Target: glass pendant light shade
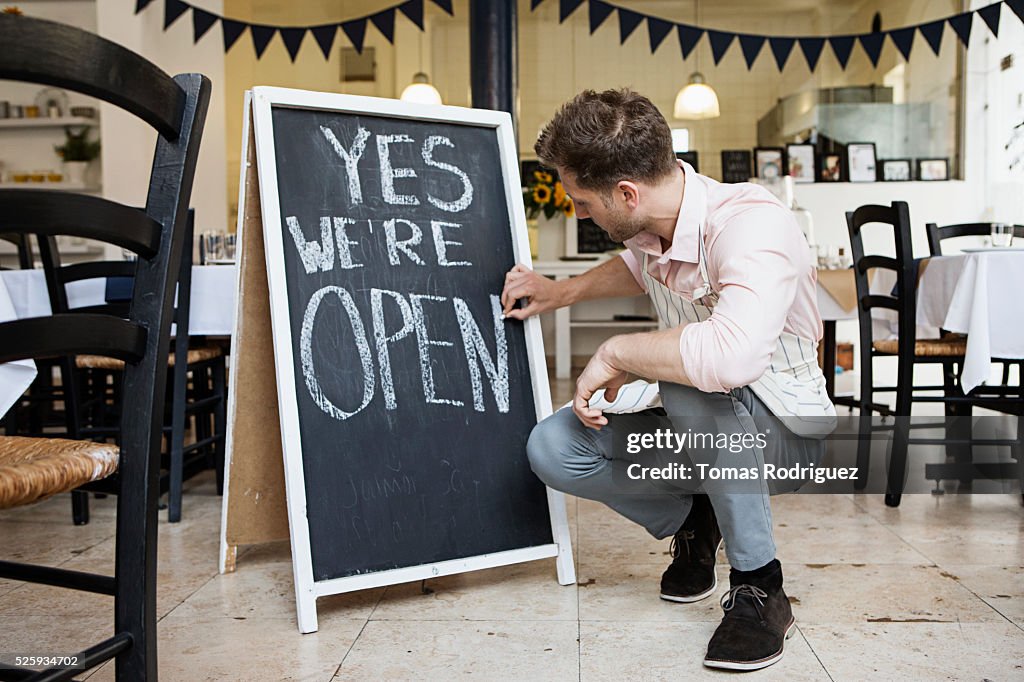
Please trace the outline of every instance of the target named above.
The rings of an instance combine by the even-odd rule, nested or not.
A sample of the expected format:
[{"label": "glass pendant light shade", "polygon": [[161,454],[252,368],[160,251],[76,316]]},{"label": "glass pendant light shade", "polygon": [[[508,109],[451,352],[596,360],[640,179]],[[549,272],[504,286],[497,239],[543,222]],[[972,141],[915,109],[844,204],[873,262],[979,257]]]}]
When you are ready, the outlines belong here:
[{"label": "glass pendant light shade", "polygon": [[442,104],[442,99],[440,94],[436,88],[430,83],[427,74],[420,72],[413,76],[412,83],[405,88],[399,98],[404,101],[422,104],[429,104],[438,105]]},{"label": "glass pendant light shade", "polygon": [[679,119],[697,120],[715,118],[720,116],[719,102],[716,92],[706,82],[702,74],[695,72],[690,77],[689,83],[680,90],[676,96],[674,108],[674,118]]}]

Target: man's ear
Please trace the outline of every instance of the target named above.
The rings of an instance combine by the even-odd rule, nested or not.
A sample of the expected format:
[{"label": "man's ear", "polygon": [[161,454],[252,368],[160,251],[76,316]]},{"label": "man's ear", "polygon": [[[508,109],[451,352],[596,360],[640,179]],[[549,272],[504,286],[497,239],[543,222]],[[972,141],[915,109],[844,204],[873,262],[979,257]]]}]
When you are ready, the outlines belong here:
[{"label": "man's ear", "polygon": [[634,210],[638,207],[639,201],[639,187],[636,183],[626,180],[622,180],[617,183],[616,190],[628,209]]}]

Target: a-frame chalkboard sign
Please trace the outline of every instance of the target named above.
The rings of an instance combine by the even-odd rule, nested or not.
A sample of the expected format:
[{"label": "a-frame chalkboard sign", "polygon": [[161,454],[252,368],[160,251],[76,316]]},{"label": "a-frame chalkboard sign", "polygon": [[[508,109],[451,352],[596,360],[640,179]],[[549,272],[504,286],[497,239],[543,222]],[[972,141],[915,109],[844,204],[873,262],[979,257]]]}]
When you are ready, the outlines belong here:
[{"label": "a-frame chalkboard sign", "polygon": [[[246,134],[240,208],[240,294],[234,346],[228,468],[222,541],[222,567],[233,562],[235,546],[274,538],[255,518],[275,504],[274,484],[262,489],[259,471],[274,473],[269,457],[282,456],[300,632],[316,631],[316,597],[555,556],[560,583],[575,582],[564,499],[541,483],[531,471],[524,450],[532,426],[552,411],[539,320],[504,320],[498,299],[507,270],[530,259],[511,118],[506,113],[445,106],[414,105],[394,100],[261,87],[250,93],[252,134]],[[261,294],[257,259],[264,254],[267,291]],[[246,505],[255,510],[263,493],[264,510],[246,519]],[[268,375],[277,389],[268,396]],[[265,423],[275,410],[278,424]]]}]

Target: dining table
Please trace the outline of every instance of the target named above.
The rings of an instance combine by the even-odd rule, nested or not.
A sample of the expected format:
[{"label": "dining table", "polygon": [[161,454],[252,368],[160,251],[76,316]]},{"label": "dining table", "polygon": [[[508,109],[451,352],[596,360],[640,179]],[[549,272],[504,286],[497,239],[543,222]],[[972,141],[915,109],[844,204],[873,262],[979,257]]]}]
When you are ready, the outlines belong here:
[{"label": "dining table", "polygon": [[[237,267],[233,264],[193,265],[189,314],[189,335],[194,336],[229,336],[233,333],[237,282]],[[51,315],[51,309],[43,270],[39,269],[0,270],[0,321]],[[0,416],[6,413],[36,377],[36,366],[31,360],[0,364]],[[106,279],[96,278],[67,284],[68,305],[72,308],[104,304],[107,294]]]}]

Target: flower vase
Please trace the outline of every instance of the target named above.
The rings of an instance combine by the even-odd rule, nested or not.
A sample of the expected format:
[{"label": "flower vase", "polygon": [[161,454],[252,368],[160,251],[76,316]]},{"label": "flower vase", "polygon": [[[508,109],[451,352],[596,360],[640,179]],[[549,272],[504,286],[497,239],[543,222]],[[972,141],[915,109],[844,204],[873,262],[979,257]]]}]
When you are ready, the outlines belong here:
[{"label": "flower vase", "polygon": [[78,187],[84,187],[86,174],[89,165],[89,161],[66,161],[63,163],[64,179],[68,184]]},{"label": "flower vase", "polygon": [[556,261],[565,255],[564,246],[565,216],[559,212],[549,219],[542,214],[538,217],[538,261]]},{"label": "flower vase", "polygon": [[538,218],[529,218],[527,221],[527,228],[529,243],[531,259],[536,260],[538,257],[539,233]]}]

